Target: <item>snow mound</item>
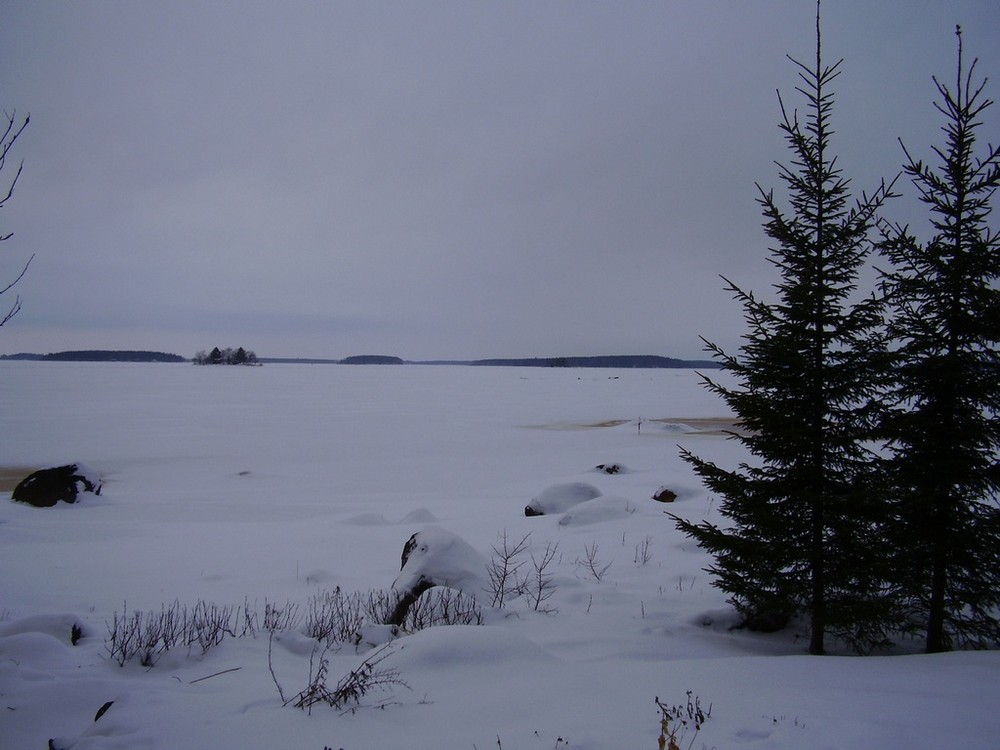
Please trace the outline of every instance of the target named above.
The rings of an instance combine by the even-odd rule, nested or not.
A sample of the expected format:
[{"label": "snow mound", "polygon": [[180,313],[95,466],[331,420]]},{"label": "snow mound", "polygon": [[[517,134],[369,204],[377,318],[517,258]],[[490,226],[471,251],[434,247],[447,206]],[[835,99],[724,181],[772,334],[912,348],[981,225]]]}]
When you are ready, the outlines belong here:
[{"label": "snow mound", "polygon": [[602,492],[592,485],[584,482],[574,482],[552,485],[547,488],[529,502],[525,509],[525,516],[549,515],[562,513],[579,504],[601,496]]},{"label": "snow mound", "polygon": [[558,662],[554,656],[535,643],[507,628],[496,626],[449,625],[429,628],[408,636],[397,641],[398,651],[392,658],[392,665],[400,668],[407,674],[418,674],[426,670],[441,670],[450,671],[460,669],[476,671],[487,669],[509,669],[511,665],[525,662],[535,665]]},{"label": "snow mound", "polygon": [[601,496],[577,505],[563,515],[558,522],[559,526],[579,526],[592,524],[624,518],[634,513],[637,506],[625,498],[616,496]]},{"label": "snow mound", "polygon": [[383,514],[374,512],[364,513],[350,517],[342,522],[349,525],[366,526],[376,526],[391,525],[391,523]]},{"label": "snow mound", "polygon": [[439,520],[432,512],[425,508],[419,508],[410,512],[401,519],[400,524],[415,523],[433,524],[438,522]]},{"label": "snow mound", "polygon": [[[0,659],[5,669],[22,676],[27,675],[41,676],[42,671],[63,665],[67,658],[66,653],[72,647],[47,633],[35,632],[22,632],[0,638]],[[18,670],[22,663],[26,665],[24,669]]]},{"label": "snow mound", "polygon": [[151,729],[143,726],[135,711],[134,698],[127,694],[117,695],[100,708],[104,711],[89,724],[79,736],[58,736],[50,740],[49,747],[58,750],[131,750],[135,748],[155,746],[156,740]]},{"label": "snow mound", "polygon": [[8,622],[0,623],[0,638],[27,633],[42,633],[50,636],[65,644],[74,643],[85,634],[77,616],[72,614],[45,614],[31,616]]},{"label": "snow mound", "polygon": [[317,647],[317,640],[302,633],[294,630],[286,630],[282,631],[275,631],[272,636],[273,643],[289,653],[300,656],[308,656],[314,653]]},{"label": "snow mound", "polygon": [[408,513],[397,522],[389,521],[382,513],[374,512],[362,513],[345,519],[344,523],[349,525],[366,526],[386,526],[418,523],[423,524],[437,523],[439,519],[431,512],[425,508],[418,508]]},{"label": "snow mound", "polygon": [[400,633],[402,632],[398,626],[374,623],[364,623],[354,637],[354,645],[361,650],[366,651],[379,646],[389,643],[399,637]]}]

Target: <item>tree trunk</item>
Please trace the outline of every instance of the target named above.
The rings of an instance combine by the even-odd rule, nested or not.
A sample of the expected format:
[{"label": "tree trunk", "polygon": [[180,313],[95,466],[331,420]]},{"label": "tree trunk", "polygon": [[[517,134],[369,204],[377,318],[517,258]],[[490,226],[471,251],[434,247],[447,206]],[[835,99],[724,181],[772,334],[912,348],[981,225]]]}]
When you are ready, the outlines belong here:
[{"label": "tree trunk", "polygon": [[821,500],[816,500],[817,505],[813,510],[811,537],[811,569],[811,581],[812,587],[810,613],[810,628],[811,632],[809,650],[810,655],[822,655],[826,652],[824,646],[826,622],[826,615],[824,561],[823,524]]},{"label": "tree trunk", "polygon": [[947,561],[946,538],[948,531],[940,504],[948,501],[948,494],[938,500],[939,506],[934,530],[935,536],[933,549],[931,586],[925,649],[926,653],[936,653],[948,650],[944,629],[946,608]]}]

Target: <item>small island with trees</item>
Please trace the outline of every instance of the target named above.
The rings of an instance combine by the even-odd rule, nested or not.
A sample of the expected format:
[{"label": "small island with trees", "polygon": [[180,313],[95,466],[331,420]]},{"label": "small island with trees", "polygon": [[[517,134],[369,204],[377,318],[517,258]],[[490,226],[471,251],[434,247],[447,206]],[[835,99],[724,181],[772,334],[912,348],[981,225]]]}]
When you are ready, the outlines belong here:
[{"label": "small island with trees", "polygon": [[207,353],[203,350],[196,353],[192,360],[195,365],[240,365],[257,366],[261,365],[254,351],[240,347],[236,349],[227,348],[221,350],[216,347]]}]

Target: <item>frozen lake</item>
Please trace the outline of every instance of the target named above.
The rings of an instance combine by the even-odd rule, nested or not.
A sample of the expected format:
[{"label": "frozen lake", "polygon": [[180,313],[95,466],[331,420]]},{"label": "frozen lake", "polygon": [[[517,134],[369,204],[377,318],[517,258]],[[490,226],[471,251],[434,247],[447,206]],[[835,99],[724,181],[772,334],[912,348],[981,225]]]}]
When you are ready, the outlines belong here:
[{"label": "frozen lake", "polygon": [[[46,602],[45,590],[34,588],[32,604],[65,607],[62,590],[84,588],[83,581],[115,574],[113,570],[148,568],[148,581],[160,582],[155,591],[101,591],[105,608],[127,597],[132,606],[152,606],[195,585],[197,595],[216,595],[233,570],[254,571],[249,580],[279,579],[290,571],[335,570],[350,585],[381,569],[388,578],[409,530],[393,528],[382,545],[373,540],[346,553],[338,534],[357,535],[356,521],[371,513],[394,523],[413,511],[427,511],[463,533],[477,533],[484,512],[516,519],[527,501],[550,483],[587,479],[624,494],[652,495],[663,483],[690,484],[689,472],[677,459],[676,444],[686,428],[652,420],[723,416],[724,404],[703,389],[691,370],[613,370],[420,366],[272,365],[255,368],[179,364],[49,363],[1,363],[0,466],[33,468],[79,461],[97,471],[105,481],[105,492],[91,513],[77,513],[72,523],[93,525],[85,539],[108,538],[105,554],[71,564],[39,554],[30,564],[60,581],[54,601]],[[591,471],[598,463],[623,462],[632,472],[607,478]],[[238,575],[227,594],[243,598],[247,578]],[[174,575],[185,567],[190,577]]]},{"label": "frozen lake", "polygon": [[[718,522],[714,503],[678,455],[678,444],[729,467],[746,458],[739,444],[720,435],[717,421],[732,417],[691,370],[616,370],[417,366],[266,365],[258,368],[156,364],[0,362],[0,473],[8,478],[0,504],[0,746],[17,750],[54,745],[75,750],[194,747],[475,749],[587,750],[656,747],[660,716],[652,698],[683,705],[689,689],[714,711],[692,747],[777,750],[985,748],[1000,735],[993,704],[1000,693],[1000,654],[991,652],[858,658],[808,656],[795,628],[771,636],[731,630],[732,612],[704,569],[712,560],[678,532],[665,512]],[[501,536],[528,540],[530,555],[554,546],[551,613],[536,612],[523,598],[486,612],[484,626],[436,627],[393,640],[390,661],[410,687],[379,695],[354,715],[320,707],[311,716],[281,704],[269,666],[292,694],[305,687],[316,644],[298,630],[227,640],[206,654],[172,651],[150,670],[132,662],[121,667],[106,658],[105,636],[114,615],[202,601],[224,605],[282,603],[302,608],[322,591],[388,589],[400,572],[400,555],[407,538],[429,526],[457,535],[486,560]],[[82,495],[78,504],[43,510],[9,502],[10,483],[33,468],[84,462],[105,481],[102,496]],[[543,489],[583,481],[599,491],[595,510],[526,518],[522,508]],[[332,682],[356,667],[366,654],[348,646],[328,654]],[[669,507],[650,499],[663,486],[680,495]],[[68,645],[68,622],[84,628],[79,646]],[[606,573],[596,578],[584,563],[591,551]],[[611,462],[626,468],[613,476],[594,469]],[[115,703],[98,723],[92,717],[107,700]]]}]

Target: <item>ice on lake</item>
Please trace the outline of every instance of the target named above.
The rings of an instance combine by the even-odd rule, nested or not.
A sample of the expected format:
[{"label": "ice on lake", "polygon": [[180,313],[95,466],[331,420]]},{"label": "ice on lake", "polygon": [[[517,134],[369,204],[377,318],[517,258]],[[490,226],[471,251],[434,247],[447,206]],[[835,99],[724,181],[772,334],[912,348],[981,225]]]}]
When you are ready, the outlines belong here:
[{"label": "ice on lake", "polygon": [[[80,461],[102,476],[104,491],[74,505],[40,510],[9,502],[10,484],[0,499],[0,747],[44,748],[51,737],[72,748],[196,747],[289,748],[655,748],[660,723],[653,698],[683,704],[689,689],[714,708],[694,747],[821,748],[988,747],[1000,733],[992,703],[1000,692],[1000,663],[995,652],[858,658],[804,656],[805,643],[792,631],[766,636],[730,630],[732,612],[704,569],[711,559],[678,532],[652,495],[667,486],[679,495],[666,509],[685,517],[717,521],[716,504],[678,456],[678,444],[731,466],[745,458],[739,443],[725,437],[733,417],[691,370],[615,370],[418,366],[267,365],[254,368],[161,364],[0,362],[0,473],[7,478],[38,468]],[[535,556],[556,545],[547,615],[519,599],[488,615],[484,625],[431,629],[393,641],[393,660],[407,684],[353,714],[314,709],[311,717],[280,702],[268,662],[291,693],[305,686],[312,644],[300,633],[229,640],[206,654],[175,653],[152,669],[109,662],[103,642],[115,612],[157,610],[167,602],[286,603],[302,607],[318,591],[386,589],[400,574],[400,553],[409,536],[429,526],[457,535],[488,560],[502,537],[527,538]],[[602,494],[572,515],[525,517],[524,506],[548,488],[573,482],[594,485]],[[331,674],[343,675],[365,656],[348,649],[330,656]],[[60,636],[68,622],[82,623],[85,635],[76,647]],[[628,470],[608,475],[594,467],[614,463]],[[95,710],[112,699],[115,703],[97,723]]]}]

